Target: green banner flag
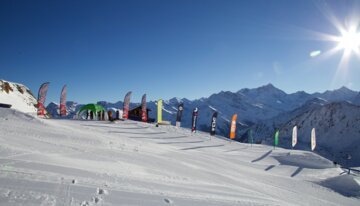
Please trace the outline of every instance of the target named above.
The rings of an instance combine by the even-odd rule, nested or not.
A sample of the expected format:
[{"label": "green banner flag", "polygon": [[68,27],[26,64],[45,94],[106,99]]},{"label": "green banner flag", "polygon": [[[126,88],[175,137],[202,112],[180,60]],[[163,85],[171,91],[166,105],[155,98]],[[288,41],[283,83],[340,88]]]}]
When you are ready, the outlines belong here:
[{"label": "green banner flag", "polygon": [[279,142],[279,130],[276,130],[274,138],[274,147],[277,146],[278,146]]},{"label": "green banner flag", "polygon": [[251,146],[254,142],[251,128],[248,132],[248,140],[250,144],[251,142]]}]

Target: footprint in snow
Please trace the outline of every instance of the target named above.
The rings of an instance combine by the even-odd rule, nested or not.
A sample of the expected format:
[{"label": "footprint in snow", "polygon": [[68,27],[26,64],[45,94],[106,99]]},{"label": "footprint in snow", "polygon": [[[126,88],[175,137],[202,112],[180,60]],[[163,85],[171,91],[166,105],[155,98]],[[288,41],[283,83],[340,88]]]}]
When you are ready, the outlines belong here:
[{"label": "footprint in snow", "polygon": [[103,199],[99,197],[93,197],[93,202],[97,204],[98,203]]},{"label": "footprint in snow", "polygon": [[98,188],[97,189],[97,194],[102,195],[102,194],[107,195],[108,193],[108,191],[104,189]]},{"label": "footprint in snow", "polygon": [[172,200],[165,198],[164,197],[164,202],[169,203],[167,204],[172,204],[173,203]]},{"label": "footprint in snow", "polygon": [[84,201],[79,205],[82,206],[89,206],[90,205],[89,202],[85,201]]}]

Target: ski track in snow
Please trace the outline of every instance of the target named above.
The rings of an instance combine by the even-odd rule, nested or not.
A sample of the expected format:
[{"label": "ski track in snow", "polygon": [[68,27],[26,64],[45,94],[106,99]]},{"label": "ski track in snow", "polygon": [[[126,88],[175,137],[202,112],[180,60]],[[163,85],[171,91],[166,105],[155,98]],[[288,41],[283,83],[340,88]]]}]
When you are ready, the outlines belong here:
[{"label": "ski track in snow", "polygon": [[217,137],[211,137],[207,134],[200,132],[194,134],[186,129],[169,126],[154,127],[156,125],[129,121],[110,122],[42,119],[34,118],[38,121],[30,121],[28,117],[8,109],[0,109],[0,116],[6,118],[0,120],[0,205],[157,205],[305,205],[360,205],[360,200],[356,197],[346,197],[328,188],[335,184],[346,191],[347,186],[336,180],[342,170],[333,167],[331,162],[311,152],[277,148],[273,150],[270,146],[244,144]]}]

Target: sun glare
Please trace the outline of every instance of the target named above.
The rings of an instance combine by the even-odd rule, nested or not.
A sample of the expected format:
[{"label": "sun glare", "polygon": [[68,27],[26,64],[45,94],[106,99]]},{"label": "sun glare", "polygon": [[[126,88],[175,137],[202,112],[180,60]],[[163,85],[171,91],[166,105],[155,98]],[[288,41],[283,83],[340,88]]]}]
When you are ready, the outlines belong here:
[{"label": "sun glare", "polygon": [[355,51],[355,52],[359,50],[360,48],[360,33],[358,33],[357,34],[356,29],[351,29],[351,30],[343,32],[342,31],[342,36],[339,38],[338,43],[339,41],[338,47],[343,49],[348,52]]},{"label": "sun glare", "polygon": [[333,86],[338,82],[342,81],[347,83],[349,76],[349,66],[351,62],[354,62],[354,60],[360,60],[360,13],[358,7],[360,4],[356,4],[353,11],[349,11],[348,17],[345,17],[343,21],[339,20],[328,6],[321,4],[320,10],[329,21],[338,33],[337,35],[320,32],[313,32],[315,38],[322,41],[328,41],[334,43],[334,47],[324,51],[316,50],[310,53],[310,57],[313,58],[321,55],[321,60],[327,59],[334,55],[338,53],[342,53],[331,84]]}]

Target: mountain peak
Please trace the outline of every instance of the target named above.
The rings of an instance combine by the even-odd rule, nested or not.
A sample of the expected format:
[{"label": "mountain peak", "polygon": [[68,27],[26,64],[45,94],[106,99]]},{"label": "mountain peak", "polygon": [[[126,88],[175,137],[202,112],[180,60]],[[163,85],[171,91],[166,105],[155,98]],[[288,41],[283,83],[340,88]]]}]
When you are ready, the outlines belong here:
[{"label": "mountain peak", "polygon": [[274,93],[272,92],[279,93],[285,94],[285,92],[279,89],[272,84],[270,83],[267,84],[262,86],[255,89],[255,90],[265,92],[269,92]]},{"label": "mountain peak", "polygon": [[275,87],[273,84],[269,83],[267,84],[260,87],[272,88],[276,88]]},{"label": "mountain peak", "polygon": [[251,89],[247,88],[244,88],[238,91],[237,93],[246,93],[254,91],[279,91],[283,93],[284,93],[283,91],[275,87],[273,84],[269,83],[268,84],[255,88]]},{"label": "mountain peak", "polygon": [[178,103],[182,102],[181,98],[175,97],[172,98],[168,100],[169,103],[180,104]]},{"label": "mountain peak", "polygon": [[51,101],[53,102],[51,102],[47,105],[57,105],[58,107],[59,104],[55,102]]},{"label": "mountain peak", "polygon": [[350,89],[345,86],[340,87],[339,89],[333,90],[335,91],[339,91],[348,92],[352,92],[354,91]]},{"label": "mountain peak", "polygon": [[[333,92],[337,93],[341,92],[339,93],[358,93],[350,89],[345,86],[343,86],[337,89],[329,90],[328,90],[323,93],[323,94],[328,93],[333,93]],[[322,94],[318,92],[316,93],[314,94]]]},{"label": "mountain peak", "polygon": [[283,91],[279,89],[272,84],[270,83],[267,84],[259,87],[256,89],[260,89],[273,90],[278,90]]}]

